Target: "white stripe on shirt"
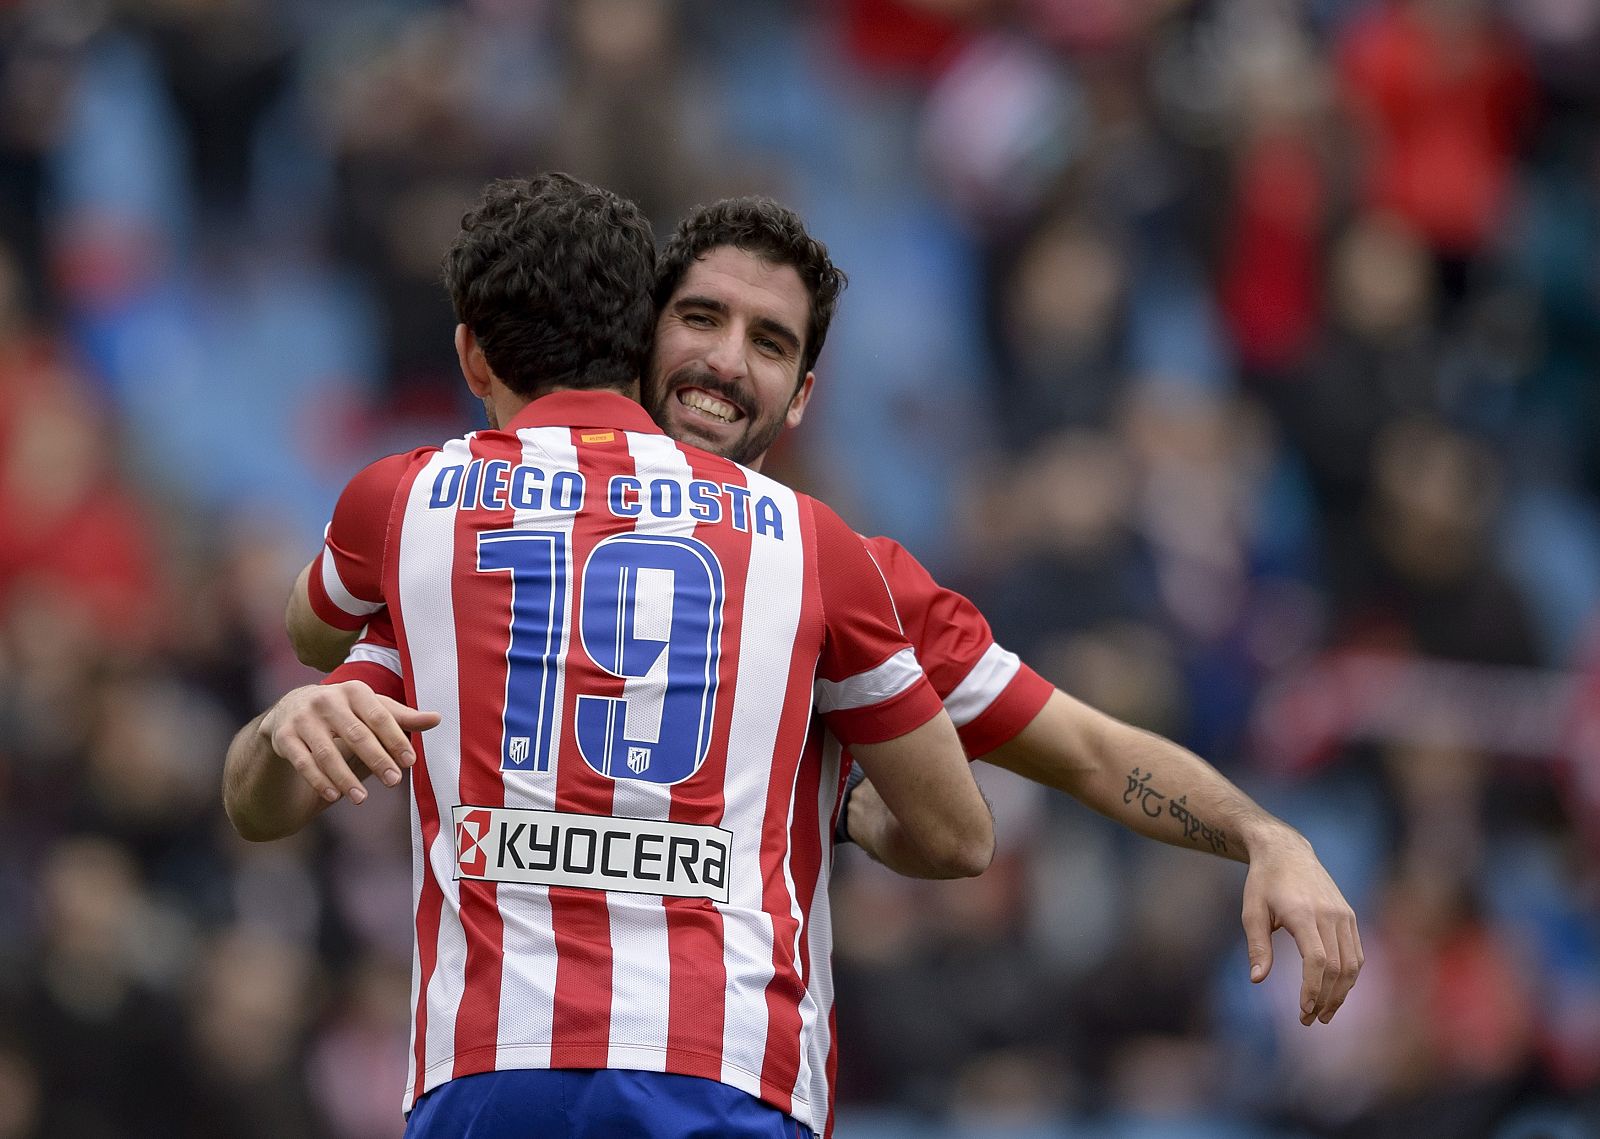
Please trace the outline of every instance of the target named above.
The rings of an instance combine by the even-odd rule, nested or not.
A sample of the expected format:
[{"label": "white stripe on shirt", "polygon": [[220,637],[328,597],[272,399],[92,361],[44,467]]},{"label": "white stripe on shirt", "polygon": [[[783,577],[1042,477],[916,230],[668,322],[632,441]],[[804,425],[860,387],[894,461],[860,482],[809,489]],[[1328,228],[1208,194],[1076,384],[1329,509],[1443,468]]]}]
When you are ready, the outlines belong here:
[{"label": "white stripe on shirt", "polygon": [[1020,670],[1020,661],[1016,654],[1004,649],[997,643],[992,643],[969,672],[944,701],[945,707],[956,726],[965,726],[983,713],[1014,679]]},{"label": "white stripe on shirt", "polygon": [[913,648],[904,648],[873,669],[838,681],[831,681],[820,678],[816,681],[816,708],[822,713],[866,707],[885,701],[907,690],[923,675]]},{"label": "white stripe on shirt", "polygon": [[384,602],[368,602],[355,597],[344,584],[338,572],[332,550],[325,547],[320,558],[321,583],[328,597],[342,612],[354,617],[369,616],[384,607]]}]

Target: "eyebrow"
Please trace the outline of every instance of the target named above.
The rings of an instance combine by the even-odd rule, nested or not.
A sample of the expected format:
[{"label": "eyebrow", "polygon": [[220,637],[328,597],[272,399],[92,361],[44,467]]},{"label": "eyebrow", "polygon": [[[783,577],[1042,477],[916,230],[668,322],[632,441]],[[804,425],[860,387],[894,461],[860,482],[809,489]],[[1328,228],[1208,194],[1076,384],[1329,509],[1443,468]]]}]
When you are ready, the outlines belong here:
[{"label": "eyebrow", "polygon": [[[756,317],[751,323],[752,329],[765,332],[786,342],[791,351],[798,351],[801,345],[801,337],[785,323],[769,317]],[[703,309],[724,316],[729,314],[729,307],[725,302],[705,295],[692,294],[679,297],[670,305],[674,311],[692,308]]]}]

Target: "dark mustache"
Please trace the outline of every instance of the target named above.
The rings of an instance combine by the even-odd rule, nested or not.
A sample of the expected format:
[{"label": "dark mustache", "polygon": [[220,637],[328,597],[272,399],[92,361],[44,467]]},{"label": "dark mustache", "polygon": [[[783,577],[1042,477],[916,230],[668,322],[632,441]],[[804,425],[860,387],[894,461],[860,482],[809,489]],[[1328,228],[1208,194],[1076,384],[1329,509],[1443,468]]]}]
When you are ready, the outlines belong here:
[{"label": "dark mustache", "polygon": [[747,420],[754,417],[745,394],[736,385],[703,371],[682,371],[672,376],[668,390],[673,393],[685,387],[694,387],[699,388],[737,407]]}]

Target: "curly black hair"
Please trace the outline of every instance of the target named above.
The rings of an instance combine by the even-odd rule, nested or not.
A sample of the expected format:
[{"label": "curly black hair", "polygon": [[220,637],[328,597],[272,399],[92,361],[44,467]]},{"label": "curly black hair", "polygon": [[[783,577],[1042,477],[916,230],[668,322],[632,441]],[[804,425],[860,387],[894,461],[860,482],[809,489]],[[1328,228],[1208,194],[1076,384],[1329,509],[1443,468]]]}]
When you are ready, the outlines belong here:
[{"label": "curly black hair", "polygon": [[530,398],[552,388],[625,388],[639,377],[648,353],[655,319],[651,296],[655,267],[654,231],[636,205],[612,192],[561,173],[543,173],[527,180],[497,180],[488,184],[479,203],[463,216],[460,232],[443,259],[443,275],[458,320],[474,333],[492,370],[513,392]]},{"label": "curly black hair", "polygon": [[663,247],[658,263],[654,295],[657,311],[665,307],[694,260],[719,247],[732,245],[773,265],[793,267],[801,279],[810,298],[809,330],[802,353],[798,379],[811,371],[821,351],[841,292],[847,283],[846,275],[831,262],[825,245],[810,235],[797,213],[767,197],[753,196],[727,199],[693,209],[682,221]]}]

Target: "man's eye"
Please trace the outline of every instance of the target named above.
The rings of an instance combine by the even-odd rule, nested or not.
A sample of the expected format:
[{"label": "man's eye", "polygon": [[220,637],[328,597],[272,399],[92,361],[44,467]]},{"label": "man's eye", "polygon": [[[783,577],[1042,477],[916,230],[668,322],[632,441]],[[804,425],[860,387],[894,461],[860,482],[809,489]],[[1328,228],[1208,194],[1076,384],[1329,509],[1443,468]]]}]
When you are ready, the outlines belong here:
[{"label": "man's eye", "polygon": [[758,348],[766,353],[774,355],[783,355],[783,347],[777,342],[768,338],[758,338],[755,342]]},{"label": "man's eye", "polygon": [[682,319],[688,324],[698,327],[708,327],[712,325],[713,321],[709,315],[702,313],[690,313],[684,315]]}]

